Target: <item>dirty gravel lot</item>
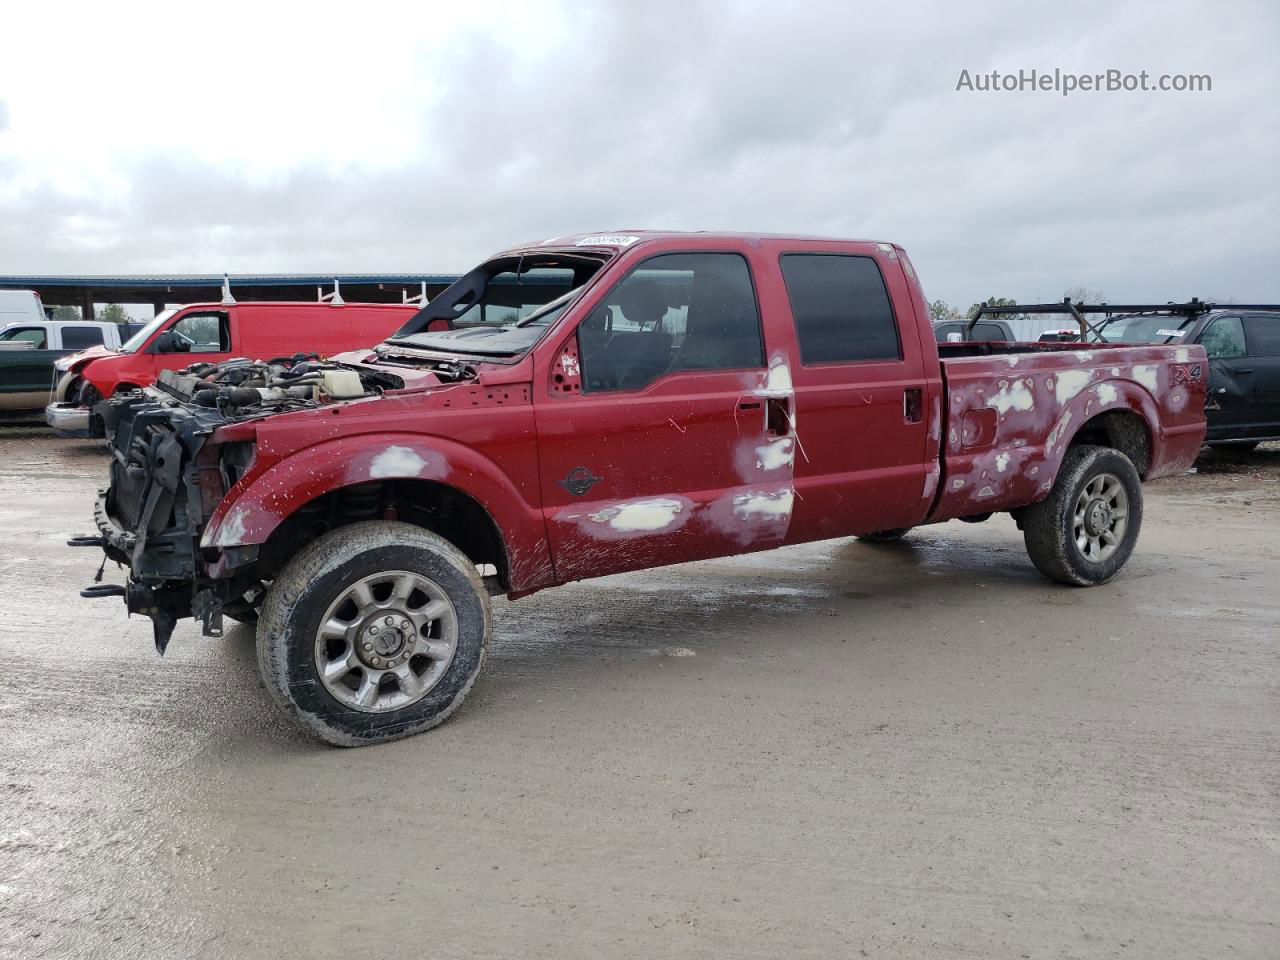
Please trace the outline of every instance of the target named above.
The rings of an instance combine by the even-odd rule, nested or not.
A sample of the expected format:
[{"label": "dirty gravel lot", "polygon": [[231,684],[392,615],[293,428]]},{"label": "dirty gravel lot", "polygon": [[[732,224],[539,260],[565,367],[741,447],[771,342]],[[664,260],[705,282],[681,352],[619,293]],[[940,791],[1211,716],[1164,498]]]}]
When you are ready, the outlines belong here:
[{"label": "dirty gravel lot", "polygon": [[510,604],[499,600],[493,657],[466,706],[441,730],[392,745],[345,752],[308,741],[275,711],[256,679],[251,634],[242,626],[213,641],[184,624],[163,660],[154,655],[147,620],[127,620],[119,600],[80,600],[98,561],[62,541],[90,529],[90,499],[106,467],[96,446],[7,425],[0,441],[0,957],[782,957],[1280,957],[1280,446],[1202,460],[1198,474],[1151,485],[1140,548],[1120,580],[1089,591],[1050,585],[1032,571],[1011,520],[925,529],[893,547],[840,541],[584,583]]}]

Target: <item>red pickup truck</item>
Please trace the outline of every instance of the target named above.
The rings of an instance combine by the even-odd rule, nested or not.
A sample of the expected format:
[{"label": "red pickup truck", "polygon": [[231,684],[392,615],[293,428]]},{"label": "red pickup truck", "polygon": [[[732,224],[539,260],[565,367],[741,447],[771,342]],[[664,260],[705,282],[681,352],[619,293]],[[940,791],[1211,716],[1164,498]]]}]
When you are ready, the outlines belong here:
[{"label": "red pickup truck", "polygon": [[327,354],[345,351],[377,340],[395,331],[418,307],[395,304],[345,303],[339,300],[320,302],[244,302],[200,303],[164,310],[117,349],[95,346],[55,361],[55,395],[45,411],[46,422],[61,436],[80,437],[102,436],[102,422],[93,410],[103,398],[153,384],[161,370],[177,370],[198,359],[207,362],[225,361],[233,357],[264,357],[291,356],[299,352]]},{"label": "red pickup truck", "polygon": [[1186,470],[1204,441],[1205,354],[1201,347],[980,343],[935,344],[921,284],[904,250],[895,244],[795,237],[635,232],[559,238],[502,252],[465,275],[382,344],[322,363],[205,365],[162,376],[155,388],[104,404],[114,454],[110,484],[97,501],[98,544],[131,571],[128,586],[96,585],[87,595],[124,595],[129,610],[150,615],[162,653],[177,619],[194,616],[215,636],[225,616],[257,623],[260,669],[272,695],[321,738],[336,744],[362,744],[416,733],[442,721],[460,704],[480,671],[491,635],[490,592],[516,598],[566,581],[836,537],[895,538],[917,525],[1013,513],[1035,566],[1056,581],[1087,586],[1111,579],[1130,556],[1142,522],[1142,480]]}]

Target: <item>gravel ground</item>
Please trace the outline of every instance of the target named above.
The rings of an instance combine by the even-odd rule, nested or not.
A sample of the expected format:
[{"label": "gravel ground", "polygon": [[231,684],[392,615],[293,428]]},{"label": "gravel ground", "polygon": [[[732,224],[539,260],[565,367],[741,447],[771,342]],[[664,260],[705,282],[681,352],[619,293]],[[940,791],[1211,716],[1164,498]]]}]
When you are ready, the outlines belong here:
[{"label": "gravel ground", "polygon": [[0,435],[0,957],[578,957],[1275,958],[1280,955],[1280,447],[1203,458],[1197,473],[1150,485],[1143,537],[1124,575],[1090,591],[1051,585],[1036,575],[1008,518],[916,530],[904,543],[877,547],[845,540],[604,579],[497,605],[494,654],[466,706],[439,731],[381,747],[340,751],[306,740],[270,703],[256,676],[251,633],[240,626],[215,642],[184,623],[163,660],[153,652],[148,621],[127,618],[119,600],[80,600],[98,559],[62,542],[91,528],[90,499],[106,468],[98,447],[7,424]]}]

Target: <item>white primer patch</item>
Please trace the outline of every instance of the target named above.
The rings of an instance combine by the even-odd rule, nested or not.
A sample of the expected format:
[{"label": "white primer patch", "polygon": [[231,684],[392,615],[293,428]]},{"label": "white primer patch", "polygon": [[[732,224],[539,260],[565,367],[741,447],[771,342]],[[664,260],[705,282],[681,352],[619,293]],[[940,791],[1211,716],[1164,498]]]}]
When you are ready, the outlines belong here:
[{"label": "white primer patch", "polygon": [[1189,362],[1189,349],[1183,347],[1175,349],[1175,362]]},{"label": "white primer patch", "polygon": [[648,500],[641,500],[610,506],[588,516],[590,520],[600,523],[607,523],[612,529],[624,532],[650,532],[664,529],[676,521],[684,509],[684,502],[669,498],[655,498]]},{"label": "white primer patch", "polygon": [[961,489],[964,485],[964,480],[961,478],[954,478],[951,482],[952,489],[957,490]]},{"label": "white primer patch", "polygon": [[1154,365],[1135,365],[1133,368],[1133,378],[1152,393],[1158,392],[1158,367]]},{"label": "white primer patch", "polygon": [[757,461],[757,468],[764,470],[773,470],[792,467],[794,463],[794,453],[795,447],[793,438],[784,436],[764,445],[756,447]]},{"label": "white primer patch", "polygon": [[1093,370],[1067,370],[1059,373],[1055,387],[1055,392],[1057,400],[1060,405],[1065,405],[1085,388],[1093,377]]},{"label": "white primer patch", "polygon": [[1003,453],[998,454],[995,460],[995,464],[997,471],[1001,473],[1005,472],[1008,466],[1010,458],[1008,453],[1001,452]]},{"label": "white primer patch", "polygon": [[406,477],[417,476],[428,462],[414,450],[408,447],[394,445],[388,447],[376,456],[371,463],[369,476],[373,478]]},{"label": "white primer patch", "polygon": [[1091,362],[1094,358],[1092,353],[1088,351],[1074,351],[1074,356],[1079,362],[1086,363]]},{"label": "white primer patch", "polygon": [[1000,381],[1000,391],[991,398],[988,405],[995,408],[1001,414],[1014,410],[1024,411],[1032,409],[1034,405],[1034,397],[1030,389],[1030,380],[1017,379],[1009,383],[1005,381]]},{"label": "white primer patch", "polygon": [[1109,383],[1101,383],[1094,389],[1099,400],[1103,404],[1110,404],[1116,402],[1118,395],[1116,387]]},{"label": "white primer patch", "polygon": [[219,529],[215,545],[221,547],[241,546],[247,534],[246,523],[248,515],[248,510],[243,504],[232,508]]},{"label": "white primer patch", "polygon": [[765,384],[763,390],[772,395],[792,393],[793,387],[788,364],[784,356],[775,356],[771,361],[767,371]]},{"label": "white primer patch", "polygon": [[735,514],[744,519],[755,517],[780,518],[790,518],[794,496],[792,488],[780,491],[739,494],[733,498],[733,507]]}]

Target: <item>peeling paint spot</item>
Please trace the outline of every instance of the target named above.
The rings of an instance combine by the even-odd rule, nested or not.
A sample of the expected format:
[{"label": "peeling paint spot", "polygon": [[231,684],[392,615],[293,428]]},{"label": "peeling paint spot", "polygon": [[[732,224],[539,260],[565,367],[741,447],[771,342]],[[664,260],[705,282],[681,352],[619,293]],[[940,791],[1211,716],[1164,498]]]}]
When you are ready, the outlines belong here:
[{"label": "peeling paint spot", "polygon": [[1079,362],[1088,363],[1094,360],[1094,356],[1090,351],[1074,351],[1074,356]]},{"label": "peeling paint spot", "polygon": [[1066,370],[1059,373],[1055,388],[1055,395],[1058,403],[1063,406],[1086,388],[1094,373],[1090,370]]},{"label": "peeling paint spot", "polygon": [[1190,357],[1189,350],[1183,346],[1175,350],[1175,362],[1188,362]]},{"label": "peeling paint spot", "polygon": [[951,482],[952,489],[957,490],[961,489],[964,485],[964,480],[961,478],[954,478]]},{"label": "peeling paint spot", "polygon": [[1016,367],[1019,363],[1021,359],[1020,355],[1011,354],[1006,357],[1007,366]]},{"label": "peeling paint spot", "polygon": [[220,526],[216,540],[216,546],[223,547],[237,546],[242,544],[247,534],[246,523],[249,511],[243,504],[232,508]]},{"label": "peeling paint spot", "polygon": [[994,492],[991,486],[988,485],[981,488],[976,495],[979,498],[984,498],[993,496]]},{"label": "peeling paint spot", "polygon": [[790,437],[779,438],[764,445],[756,447],[757,458],[756,463],[757,468],[764,470],[774,470],[792,467],[794,462],[794,440]]},{"label": "peeling paint spot", "polygon": [[744,518],[759,516],[774,518],[784,517],[789,519],[795,493],[791,488],[786,490],[767,492],[755,492],[736,495],[733,499],[734,513]]},{"label": "peeling paint spot", "polygon": [[1148,390],[1153,393],[1157,392],[1158,388],[1158,368],[1154,365],[1135,365],[1133,368],[1133,378]]},{"label": "peeling paint spot", "polygon": [[1011,410],[1027,411],[1034,407],[1034,398],[1030,388],[1030,380],[1017,379],[1010,384],[1006,381],[1000,381],[1000,391],[990,399],[988,406],[993,407],[1003,414]]},{"label": "peeling paint spot", "polygon": [[598,523],[604,523],[613,529],[622,532],[650,532],[665,529],[675,523],[685,509],[685,502],[670,498],[655,498],[613,505],[589,515],[589,519]]},{"label": "peeling paint spot", "polygon": [[996,470],[1001,473],[1005,472],[1008,466],[1010,458],[1008,453],[1001,452],[1003,453],[998,454],[995,461]]},{"label": "peeling paint spot", "polygon": [[376,456],[371,463],[369,474],[370,478],[406,477],[418,475],[426,465],[426,460],[410,447],[394,445],[388,447]]},{"label": "peeling paint spot", "polygon": [[1113,384],[1106,383],[1098,384],[1095,390],[1096,394],[1100,402],[1105,405],[1115,403],[1118,397],[1118,392]]}]

